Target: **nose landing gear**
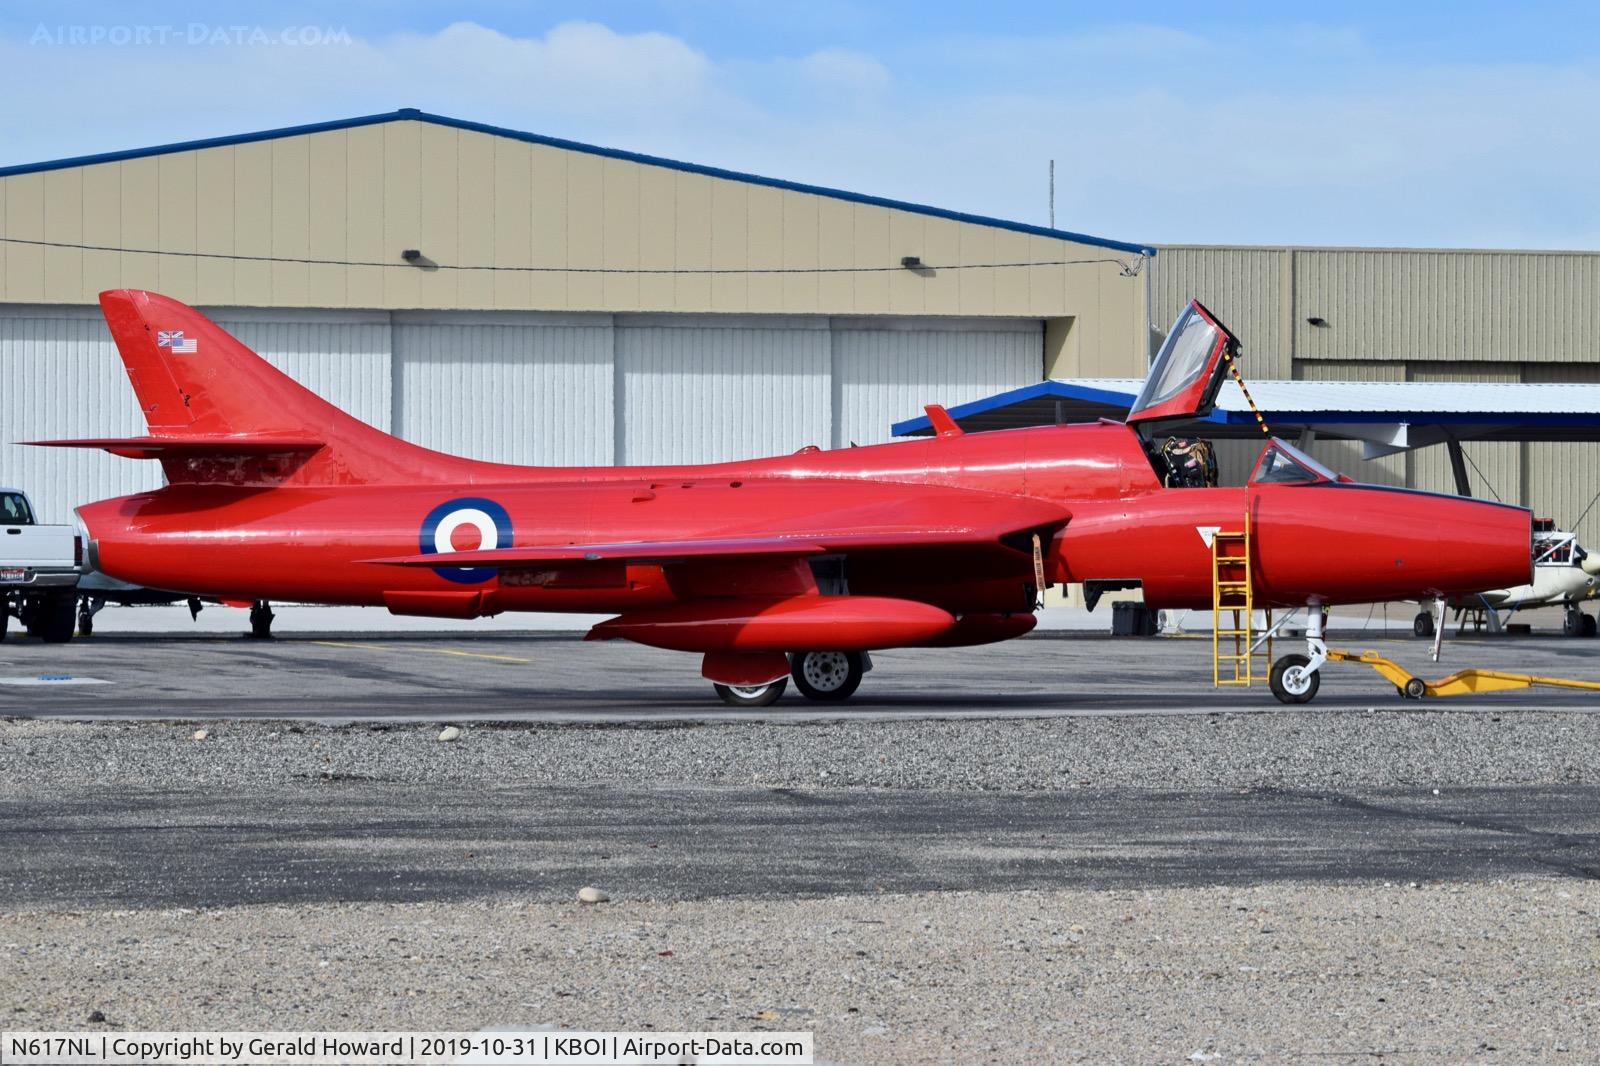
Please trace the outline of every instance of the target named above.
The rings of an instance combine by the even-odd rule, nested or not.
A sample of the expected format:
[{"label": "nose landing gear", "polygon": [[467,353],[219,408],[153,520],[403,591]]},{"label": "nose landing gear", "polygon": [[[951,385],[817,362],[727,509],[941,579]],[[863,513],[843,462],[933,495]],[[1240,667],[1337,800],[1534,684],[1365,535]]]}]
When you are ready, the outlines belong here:
[{"label": "nose landing gear", "polygon": [[1273,665],[1269,680],[1271,691],[1280,702],[1287,704],[1301,704],[1311,702],[1320,687],[1320,669],[1328,660],[1328,651],[1324,638],[1326,615],[1319,601],[1308,605],[1305,637],[1307,654],[1292,654],[1281,657]]}]

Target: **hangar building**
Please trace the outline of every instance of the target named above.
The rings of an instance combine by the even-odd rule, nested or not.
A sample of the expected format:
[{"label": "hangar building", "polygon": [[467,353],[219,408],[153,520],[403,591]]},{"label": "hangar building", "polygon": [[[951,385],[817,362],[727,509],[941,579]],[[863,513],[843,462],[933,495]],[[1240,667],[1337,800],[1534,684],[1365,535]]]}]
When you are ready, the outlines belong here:
[{"label": "hangar building", "polygon": [[76,504],[158,484],[159,467],[96,454],[12,447],[10,440],[144,433],[131,390],[94,302],[104,288],[146,287],[196,305],[293,376],[362,419],[420,444],[484,459],[539,464],[690,462],[887,439],[890,423],[928,402],[961,402],[1034,381],[1079,350],[1140,352],[1147,338],[1145,247],[577,144],[407,110],[337,122],[0,169],[0,399],[6,442],[0,482],[26,487],[48,520],[65,521]]},{"label": "hangar building", "polygon": [[[94,304],[97,291],[120,286],[151,288],[200,306],[290,374],[370,423],[431,447],[498,461],[559,464],[706,460],[887,439],[889,427],[931,401],[954,405],[1052,377],[1141,376],[1153,342],[1191,295],[1205,301],[1245,341],[1245,373],[1256,378],[1543,382],[1600,381],[1600,255],[1589,253],[1148,246],[633,154],[405,110],[375,116],[0,169],[0,402],[6,441],[142,433],[133,397]],[[1472,444],[1467,451],[1492,492],[1570,522],[1600,486],[1600,455],[1593,445]],[[65,521],[76,503],[154,485],[158,467],[99,454],[2,445],[1,482],[27,488],[48,520]],[[1324,442],[1323,457],[1365,478],[1449,490],[1452,480],[1442,448],[1365,464],[1342,443]],[[1600,543],[1600,518],[1592,513],[1580,532]]]},{"label": "hangar building", "polygon": [[[1243,371],[1253,379],[1600,384],[1600,255],[1595,252],[1188,246],[1160,246],[1153,273],[1153,319],[1168,324],[1191,297],[1199,297],[1241,338]],[[1600,490],[1600,445],[1583,443],[1468,443],[1464,445],[1476,494],[1530,507],[1578,533],[1582,543],[1600,546],[1600,506],[1588,509]],[[1442,446],[1366,462],[1357,443],[1318,442],[1318,458],[1358,478],[1443,492],[1455,491],[1449,458]],[[1111,376],[1112,370],[1094,366],[1073,373]]]}]

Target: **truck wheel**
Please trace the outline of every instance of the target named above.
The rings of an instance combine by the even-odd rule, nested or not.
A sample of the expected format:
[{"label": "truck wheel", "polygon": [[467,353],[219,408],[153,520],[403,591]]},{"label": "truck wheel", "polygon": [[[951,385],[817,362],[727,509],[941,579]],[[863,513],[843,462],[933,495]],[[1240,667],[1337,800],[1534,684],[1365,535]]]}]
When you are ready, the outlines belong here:
[{"label": "truck wheel", "polygon": [[75,593],[53,593],[45,596],[38,610],[38,636],[46,643],[56,644],[70,642],[75,634],[77,597]]}]

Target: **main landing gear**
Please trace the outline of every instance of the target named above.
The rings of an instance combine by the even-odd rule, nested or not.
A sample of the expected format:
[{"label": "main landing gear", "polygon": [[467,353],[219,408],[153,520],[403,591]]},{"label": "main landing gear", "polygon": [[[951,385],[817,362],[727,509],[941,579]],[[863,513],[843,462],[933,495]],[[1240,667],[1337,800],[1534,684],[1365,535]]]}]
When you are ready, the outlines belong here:
[{"label": "main landing gear", "polygon": [[264,600],[254,602],[250,609],[249,619],[251,628],[250,636],[255,639],[266,639],[271,637],[271,626],[275,616],[268,602]]},{"label": "main landing gear", "polygon": [[788,678],[780,678],[777,680],[760,686],[731,686],[718,683],[713,685],[714,690],[720,699],[726,704],[737,707],[764,707],[775,703],[786,690]]},{"label": "main landing gear", "polygon": [[[870,656],[865,652],[807,651],[790,653],[791,676],[798,691],[808,699],[821,702],[842,702],[855,693],[867,671],[872,668]],[[764,707],[774,704],[786,691],[790,678],[780,678],[765,685],[753,686],[737,686],[714,683],[713,688],[722,702],[735,707]]]}]

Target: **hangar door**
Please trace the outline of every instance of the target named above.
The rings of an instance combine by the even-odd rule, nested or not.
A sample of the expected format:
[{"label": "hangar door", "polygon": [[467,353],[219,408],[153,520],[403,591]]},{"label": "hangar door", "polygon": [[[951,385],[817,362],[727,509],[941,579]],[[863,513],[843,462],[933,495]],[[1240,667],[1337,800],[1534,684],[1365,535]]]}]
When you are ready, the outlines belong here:
[{"label": "hangar door", "polygon": [[532,465],[603,465],[612,462],[613,383],[612,316],[604,314],[556,314],[478,313],[458,315],[415,311],[393,315],[393,432],[409,441],[434,449],[490,461]]},{"label": "hangar door", "polygon": [[835,419],[832,446],[888,442],[892,423],[917,415],[925,405],[935,403],[948,407],[1041,381],[1043,373],[1043,323],[1039,320],[976,319],[911,319],[841,318],[833,320]]},{"label": "hangar door", "polygon": [[[43,522],[71,522],[73,508],[93,500],[156,488],[163,481],[158,463],[123,459],[90,449],[47,449],[16,446],[14,440],[137,436],[148,431],[98,307],[12,305],[0,308],[0,422],[6,433],[0,447],[0,482],[26,490],[33,498]],[[215,321],[277,366],[338,406],[385,430],[390,421],[389,322],[386,312],[298,311],[210,309]]]},{"label": "hangar door", "polygon": [[707,462],[790,452],[809,443],[827,447],[887,442],[891,423],[915,414],[927,403],[958,404],[1042,379],[1044,330],[1039,319],[828,318],[817,316],[620,315],[616,317],[617,402],[617,462],[630,464]]}]

